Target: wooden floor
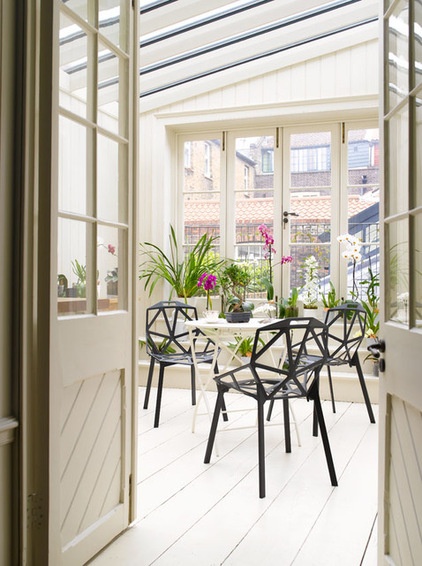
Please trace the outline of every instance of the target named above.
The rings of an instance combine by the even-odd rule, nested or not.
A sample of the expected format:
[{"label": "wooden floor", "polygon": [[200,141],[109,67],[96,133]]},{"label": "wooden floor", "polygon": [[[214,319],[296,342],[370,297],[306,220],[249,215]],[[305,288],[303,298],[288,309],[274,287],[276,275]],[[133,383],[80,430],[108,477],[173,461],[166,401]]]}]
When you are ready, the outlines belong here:
[{"label": "wooden floor", "polygon": [[[91,562],[96,566],[183,566],[212,566],[216,565],[249,566],[376,566],[377,470],[377,425],[371,425],[364,404],[338,402],[336,415],[332,413],[330,404],[326,401],[323,406],[339,483],[335,489],[331,486],[321,440],[312,436],[312,404],[298,399],[293,406],[301,437],[300,448],[292,429],[292,453],[286,454],[284,450],[284,431],[281,425],[269,426],[266,431],[266,465],[267,495],[265,499],[258,498],[257,446],[254,413],[232,412],[229,427],[251,426],[243,429],[222,431],[217,435],[219,456],[214,453],[209,465],[203,463],[209,424],[208,415],[197,416],[195,433],[191,432],[192,414],[188,390],[168,389],[164,391],[161,423],[158,429],[153,428],[154,389],[147,412],[142,409],[144,389],[140,388],[138,505],[139,521]],[[228,410],[243,408],[248,400],[233,393],[229,398]],[[272,423],[281,423],[281,415],[274,410]]]}]

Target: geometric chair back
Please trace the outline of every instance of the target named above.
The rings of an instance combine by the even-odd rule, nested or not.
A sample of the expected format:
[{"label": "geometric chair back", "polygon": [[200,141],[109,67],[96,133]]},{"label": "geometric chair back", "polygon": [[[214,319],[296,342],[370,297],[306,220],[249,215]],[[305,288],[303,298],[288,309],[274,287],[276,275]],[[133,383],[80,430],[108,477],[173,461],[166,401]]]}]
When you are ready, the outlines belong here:
[{"label": "geometric chair back", "polygon": [[[327,328],[323,323],[313,318],[289,318],[269,324],[256,332],[251,360],[247,365],[235,368],[215,377],[218,393],[206,450],[204,462],[209,464],[211,456],[220,414],[224,406],[224,394],[232,389],[257,401],[259,492],[260,497],[265,497],[265,460],[264,437],[264,404],[268,401],[283,400],[286,447],[288,440],[290,446],[289,411],[288,403],[290,399],[303,398],[314,401],[314,434],[317,435],[316,422],[320,430],[332,485],[337,485],[337,481],[319,396],[319,379],[320,371],[327,359]],[[276,344],[283,349],[282,355],[276,360],[273,351]]]},{"label": "geometric chair back", "polygon": [[[154,426],[158,428],[160,413],[164,374],[164,369],[169,366],[178,364],[190,366],[192,406],[196,403],[195,371],[188,329],[184,326],[186,321],[197,320],[197,308],[179,301],[162,301],[146,309],[146,351],[150,358],[150,363],[144,403],[144,409],[148,408],[149,399],[155,363],[160,365]],[[195,356],[198,363],[212,363],[214,354],[214,343],[207,339],[195,340]],[[198,330],[193,332],[193,336],[199,337],[202,333]]]},{"label": "geometric chair back", "polygon": [[358,303],[346,303],[339,306],[329,309],[326,314],[325,322],[328,328],[328,350],[327,369],[333,410],[335,413],[335,405],[331,372],[331,367],[346,365],[356,368],[368,413],[371,423],[375,421],[359,358],[359,349],[365,336],[367,314],[364,308]]}]

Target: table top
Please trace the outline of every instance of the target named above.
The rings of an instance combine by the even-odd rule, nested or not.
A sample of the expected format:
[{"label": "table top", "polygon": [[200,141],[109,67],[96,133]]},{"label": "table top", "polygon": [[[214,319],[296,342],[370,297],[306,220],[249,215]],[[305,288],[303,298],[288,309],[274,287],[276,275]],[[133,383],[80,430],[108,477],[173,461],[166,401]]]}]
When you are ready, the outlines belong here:
[{"label": "table top", "polygon": [[210,329],[232,331],[237,331],[241,330],[246,331],[255,331],[269,324],[276,322],[279,319],[273,318],[252,318],[247,322],[242,322],[228,323],[225,319],[221,318],[216,321],[211,321],[204,318],[199,318],[198,320],[186,321],[186,326],[198,328],[202,330],[205,329]]}]

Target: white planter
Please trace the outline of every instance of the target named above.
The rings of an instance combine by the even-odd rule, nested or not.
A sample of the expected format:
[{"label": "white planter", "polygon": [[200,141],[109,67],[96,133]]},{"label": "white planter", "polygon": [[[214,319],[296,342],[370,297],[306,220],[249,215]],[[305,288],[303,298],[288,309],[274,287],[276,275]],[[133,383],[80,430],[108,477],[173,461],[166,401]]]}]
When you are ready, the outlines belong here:
[{"label": "white planter", "polygon": [[303,316],[305,317],[309,317],[318,318],[319,316],[319,310],[318,308],[314,309],[311,309],[303,308]]}]

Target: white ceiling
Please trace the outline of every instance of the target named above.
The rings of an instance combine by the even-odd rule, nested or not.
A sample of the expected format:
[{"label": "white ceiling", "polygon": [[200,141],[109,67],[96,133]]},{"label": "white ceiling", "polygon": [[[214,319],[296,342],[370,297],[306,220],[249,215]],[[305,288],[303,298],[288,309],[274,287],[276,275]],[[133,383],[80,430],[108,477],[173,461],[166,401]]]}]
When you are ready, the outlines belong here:
[{"label": "white ceiling", "polygon": [[329,2],[318,0],[239,0],[235,2],[224,2],[220,0],[157,0],[153,2],[141,1],[140,32],[140,85],[141,101],[149,108],[163,103],[158,101],[182,99],[191,96],[192,90],[205,92],[215,87],[217,79],[220,87],[223,75],[226,84],[261,74],[288,65],[291,60],[297,61],[297,51],[303,53],[301,59],[315,57],[323,45],[335,37],[344,48],[341,38],[347,35],[352,42],[372,30],[378,17],[379,0],[336,0]]}]

